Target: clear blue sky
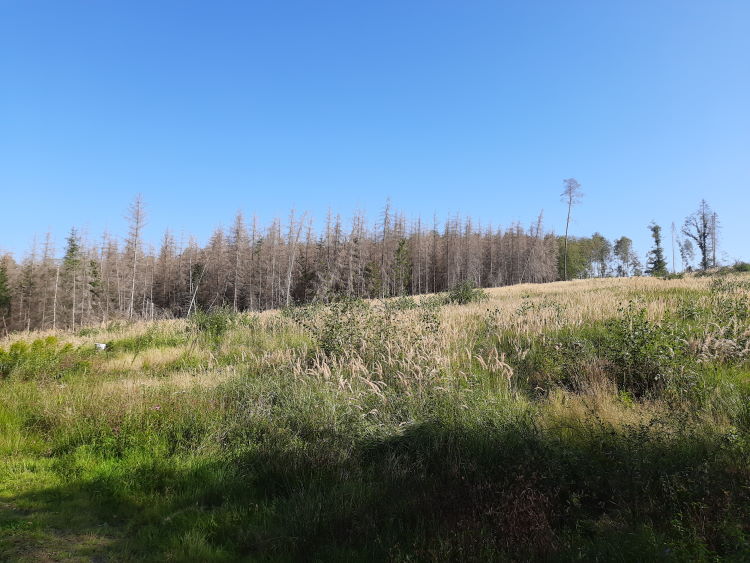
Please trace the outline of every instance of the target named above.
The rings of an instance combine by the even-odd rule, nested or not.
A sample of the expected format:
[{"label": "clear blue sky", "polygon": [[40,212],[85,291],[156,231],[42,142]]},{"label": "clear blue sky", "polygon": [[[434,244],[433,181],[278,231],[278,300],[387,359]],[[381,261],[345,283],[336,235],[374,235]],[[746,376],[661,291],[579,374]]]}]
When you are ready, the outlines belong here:
[{"label": "clear blue sky", "polygon": [[202,242],[216,226],[230,223],[237,208],[267,221],[295,207],[322,219],[329,207],[345,216],[360,207],[375,219],[387,196],[410,216],[439,217],[458,212],[495,224],[532,221],[543,208],[547,227],[563,232],[562,178],[574,176],[582,183],[586,198],[575,211],[571,232],[576,235],[631,236],[642,253],[649,247],[647,224],[654,218],[667,231],[706,198],[723,222],[722,249],[730,259],[750,257],[750,1],[659,1],[345,1],[73,1],[0,0],[0,248],[22,254],[36,235],[51,230],[60,243],[73,224],[97,238],[104,229],[125,234],[124,212],[136,192],[143,193],[149,211],[148,237],[156,243],[165,227],[196,234]]}]

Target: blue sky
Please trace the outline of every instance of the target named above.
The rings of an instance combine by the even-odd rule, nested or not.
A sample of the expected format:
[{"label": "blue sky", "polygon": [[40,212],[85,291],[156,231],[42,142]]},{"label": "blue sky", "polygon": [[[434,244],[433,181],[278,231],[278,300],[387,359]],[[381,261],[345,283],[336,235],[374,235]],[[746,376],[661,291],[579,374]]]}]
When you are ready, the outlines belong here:
[{"label": "blue sky", "polygon": [[547,227],[562,233],[566,211],[559,201],[563,178],[576,177],[583,185],[584,201],[575,211],[571,232],[576,235],[631,236],[642,253],[649,248],[648,222],[679,225],[704,196],[718,213],[723,225],[721,248],[729,259],[749,259],[750,147],[750,1],[732,1],[412,1],[344,2],[324,1],[150,2],[0,0],[0,248],[22,254],[35,236],[50,230],[61,244],[67,231],[75,225],[97,238],[104,229],[124,235],[126,208],[136,193],[143,193],[149,213],[147,235],[155,244],[165,228],[193,233],[203,242],[216,226],[229,224],[238,208],[267,222],[295,207],[322,219],[329,207],[346,217],[360,207],[374,220],[387,197],[410,217],[462,213],[488,223],[531,222],[543,208]]}]

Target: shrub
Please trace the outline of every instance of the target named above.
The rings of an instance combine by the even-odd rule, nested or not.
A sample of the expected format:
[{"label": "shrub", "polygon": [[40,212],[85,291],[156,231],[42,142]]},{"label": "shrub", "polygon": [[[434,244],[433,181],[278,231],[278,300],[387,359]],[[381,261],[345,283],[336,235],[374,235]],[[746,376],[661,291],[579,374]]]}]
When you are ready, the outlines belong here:
[{"label": "shrub", "polygon": [[621,389],[640,395],[662,384],[679,355],[684,360],[685,338],[674,325],[652,323],[647,317],[645,308],[637,308],[634,302],[630,302],[627,307],[621,309],[622,316],[606,323],[607,330],[602,350],[605,358],[611,362],[617,378],[617,382]]},{"label": "shrub", "polygon": [[436,293],[438,294],[429,295],[424,297],[420,299],[419,304],[419,308],[430,309],[438,309],[448,303],[448,293]]},{"label": "shrub", "polygon": [[94,336],[100,333],[99,329],[98,329],[91,327],[86,327],[81,329],[75,334],[80,337],[85,337]]},{"label": "shrub", "polygon": [[358,299],[345,299],[331,304],[324,310],[321,330],[317,334],[320,350],[328,357],[344,356],[357,349],[366,338],[368,331],[368,325],[373,319],[371,307],[365,301]]},{"label": "shrub", "polygon": [[460,305],[487,300],[489,297],[486,291],[477,287],[473,281],[467,280],[458,283],[452,287],[448,293],[447,299],[448,303],[458,304]]},{"label": "shrub", "polygon": [[210,311],[197,310],[191,315],[190,319],[192,326],[197,333],[204,336],[207,340],[215,346],[218,346],[225,334],[237,320],[238,316],[230,310],[226,308],[221,308]]},{"label": "shrub", "polygon": [[392,299],[385,302],[385,306],[386,310],[391,311],[402,311],[414,309],[418,308],[418,304],[414,298],[410,296],[403,296],[396,298]]}]

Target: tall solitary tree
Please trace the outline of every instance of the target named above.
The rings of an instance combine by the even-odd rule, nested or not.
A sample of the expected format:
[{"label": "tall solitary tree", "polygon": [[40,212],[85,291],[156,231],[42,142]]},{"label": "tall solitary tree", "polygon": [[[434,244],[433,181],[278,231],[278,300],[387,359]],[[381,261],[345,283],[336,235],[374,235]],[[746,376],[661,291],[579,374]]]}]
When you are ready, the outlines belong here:
[{"label": "tall solitary tree", "polygon": [[699,204],[698,209],[686,218],[682,230],[683,234],[696,243],[701,256],[700,267],[704,271],[715,264],[715,249],[717,245],[717,237],[716,233],[718,220],[716,215],[704,198]]},{"label": "tall solitary tree", "polygon": [[621,277],[630,275],[632,266],[634,265],[634,261],[637,257],[634,256],[632,244],[632,240],[628,236],[623,236],[616,240],[614,246],[614,254],[619,262],[617,269],[617,275]]},{"label": "tall solitary tree", "polygon": [[655,223],[653,221],[649,226],[653,240],[654,238],[654,246],[649,253],[647,265],[646,273],[655,276],[664,276],[668,274],[666,261],[664,258],[661,235],[661,227]]},{"label": "tall solitary tree", "polygon": [[131,287],[129,304],[128,309],[128,318],[132,318],[134,311],[135,292],[138,261],[139,254],[141,250],[142,232],[145,222],[145,210],[142,195],[138,193],[130,207],[128,216],[129,224],[129,234],[126,245],[126,251],[131,254]]},{"label": "tall solitary tree", "polygon": [[63,261],[63,268],[67,282],[70,284],[71,298],[71,327],[75,328],[77,301],[76,297],[77,291],[77,284],[80,273],[80,268],[83,258],[83,252],[80,239],[76,229],[72,228],[66,242],[66,249]]},{"label": "tall solitary tree", "polygon": [[567,280],[568,278],[567,264],[568,260],[568,234],[572,208],[573,206],[581,201],[583,195],[581,191],[581,185],[575,178],[563,179],[564,190],[561,194],[561,199],[563,203],[566,203],[568,208],[567,213],[566,226],[564,240],[564,279]]}]

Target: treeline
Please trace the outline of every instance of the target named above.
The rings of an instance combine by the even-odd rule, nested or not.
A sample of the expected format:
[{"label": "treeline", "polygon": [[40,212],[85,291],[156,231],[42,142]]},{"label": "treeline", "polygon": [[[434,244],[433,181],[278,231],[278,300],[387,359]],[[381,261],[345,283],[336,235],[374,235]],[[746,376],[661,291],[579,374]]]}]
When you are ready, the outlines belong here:
[{"label": "treeline", "polygon": [[51,235],[18,263],[9,254],[0,258],[0,314],[3,330],[70,328],[117,318],[160,318],[186,315],[195,310],[221,307],[255,311],[317,301],[324,302],[342,296],[377,298],[444,291],[465,280],[484,287],[530,282],[549,282],[558,278],[558,238],[544,229],[541,216],[528,228],[515,224],[507,228],[481,227],[468,218],[450,218],[439,225],[435,219],[428,226],[420,219],[410,221],[387,205],[373,225],[360,213],[345,225],[339,216],[329,214],[323,225],[316,230],[309,215],[292,212],[285,221],[275,220],[265,227],[238,214],[229,230],[217,229],[203,248],[192,238],[179,242],[170,231],[165,233],[158,250],[145,247],[143,239],[145,216],[143,201],[138,197],[129,210],[129,234],[122,242],[106,234],[96,243],[83,240],[76,228],[71,230],[59,259]]},{"label": "treeline", "polygon": [[[589,237],[568,237],[560,239],[560,256],[566,255],[566,260],[559,260],[559,279],[571,279],[587,277],[638,276],[645,274],[656,276],[668,276],[669,272],[666,255],[671,253],[672,273],[693,271],[696,259],[698,269],[705,271],[720,265],[717,255],[718,250],[720,223],[717,214],[705,199],[700,201],[696,210],[685,218],[680,229],[672,222],[669,241],[665,244],[661,226],[652,221],[648,226],[653,243],[646,257],[645,267],[633,247],[632,239],[624,236],[611,242],[598,232]],[[569,191],[577,189],[578,183],[571,179],[564,182],[576,182],[573,186],[569,186],[563,194],[569,202],[581,195],[576,192],[572,197]]]},{"label": "treeline", "polygon": [[[203,248],[192,238],[178,240],[167,230],[158,250],[145,246],[142,235],[147,216],[140,195],[129,208],[129,233],[122,241],[106,233],[98,243],[85,240],[75,228],[70,231],[60,256],[49,234],[19,262],[8,254],[0,256],[0,333],[14,330],[70,328],[116,319],[182,317],[196,310],[227,307],[237,311],[257,311],[312,302],[326,302],[339,297],[375,298],[441,292],[468,280],[479,288],[590,277],[668,274],[659,226],[649,225],[655,243],[643,267],[628,236],[610,241],[597,232],[590,237],[559,236],[544,230],[541,214],[529,228],[516,223],[507,228],[482,227],[468,218],[452,217],[439,224],[436,218],[426,225],[421,219],[410,221],[387,204],[376,222],[370,224],[360,212],[345,225],[340,216],[329,214],[321,228],[315,229],[311,217],[292,211],[284,222],[277,219],[264,227],[238,213],[230,229],[217,229]],[[702,270],[716,265],[717,216],[703,200],[696,212],[687,217],[678,237],[672,224],[672,255],[679,249],[683,270],[692,268],[695,240]],[[568,205],[581,195],[565,193]]]},{"label": "treeline", "polygon": [[[640,259],[634,250],[632,239],[624,236],[612,242],[599,233],[595,233],[590,237],[569,237],[568,244],[568,279],[574,279],[596,277],[609,277],[613,276],[622,277],[644,275],[643,267]],[[563,262],[561,259],[558,270],[558,279],[565,279]],[[560,257],[564,252],[564,241],[561,237],[559,244]]]}]

